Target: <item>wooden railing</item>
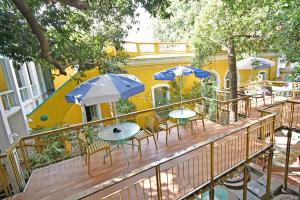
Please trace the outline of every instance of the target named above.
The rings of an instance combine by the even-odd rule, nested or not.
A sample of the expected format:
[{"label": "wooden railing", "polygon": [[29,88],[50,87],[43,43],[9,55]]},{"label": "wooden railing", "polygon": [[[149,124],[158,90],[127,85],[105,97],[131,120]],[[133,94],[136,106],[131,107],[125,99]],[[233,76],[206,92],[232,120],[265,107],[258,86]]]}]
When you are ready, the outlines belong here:
[{"label": "wooden railing", "polygon": [[[6,160],[10,164],[6,166],[7,172],[13,180],[8,180],[9,183],[14,182],[16,186],[12,188],[12,192],[15,194],[23,190],[26,182],[34,169],[52,164],[53,163],[81,155],[83,152],[78,137],[79,132],[86,128],[90,128],[95,131],[99,131],[101,124],[105,126],[116,122],[116,118],[108,118],[83,124],[79,124],[63,128],[32,135],[22,137],[9,148],[6,153]],[[232,112],[230,104],[237,103],[239,112],[244,113],[248,113],[247,101],[249,100],[248,96],[234,100],[224,101],[206,98],[201,98],[189,100],[182,103],[184,107],[192,108],[195,103],[202,104],[206,108],[205,115],[217,123],[226,122],[222,124],[228,124],[232,122],[229,115],[223,115],[219,113],[225,112],[228,113]],[[181,107],[181,103],[174,103],[169,105],[148,109],[120,116],[118,116],[118,120],[122,121],[127,120],[135,120],[143,128],[143,118],[147,115],[153,115],[154,112],[159,112],[163,110],[177,109]],[[53,151],[48,155],[46,152]]]},{"label": "wooden railing", "polygon": [[[190,195],[199,190],[215,185],[217,180],[227,173],[248,162],[250,158],[254,157],[270,149],[272,144],[265,143],[265,140],[259,138],[273,137],[274,129],[278,128],[285,124],[292,123],[295,127],[300,123],[300,119],[297,113],[300,108],[300,104],[293,102],[282,102],[271,106],[261,111],[262,117],[244,126],[230,131],[211,139],[193,146],[173,156],[150,164],[125,175],[103,183],[83,193],[78,194],[73,198],[94,197],[108,199],[121,196],[127,199],[131,199],[132,195],[144,195],[158,199],[165,198],[181,198]],[[81,155],[82,151],[78,138],[78,134],[81,130],[86,128],[99,129],[101,124],[107,125],[115,122],[115,118],[109,118],[84,124],[80,124],[41,133],[20,138],[16,143],[11,146],[3,156],[3,167],[0,171],[2,173],[8,174],[8,179],[0,179],[1,185],[11,185],[15,182],[15,187],[11,187],[11,191],[8,190],[8,195],[17,193],[23,190],[25,182],[35,168],[42,167],[62,160]],[[190,100],[183,102],[183,106],[191,107],[195,102],[204,105],[215,104],[217,108],[214,115],[217,123],[217,113],[225,110],[230,112],[233,104],[238,105],[239,112],[248,112],[248,97],[225,101],[204,98]],[[174,104],[158,107],[118,116],[119,120],[135,119],[143,127],[142,120],[145,115],[153,114],[153,112],[169,109],[175,109],[180,107],[180,103],[174,103]],[[54,144],[57,146],[62,154],[58,154],[53,157],[51,161],[43,163],[34,163],[33,156],[42,155]],[[231,122],[230,118],[227,118],[229,123]]]},{"label": "wooden railing", "polygon": [[[271,148],[273,139],[271,139],[271,143],[266,143],[265,138],[269,137],[273,138],[275,130],[275,115],[277,114],[266,111],[261,112],[269,114],[246,125],[195,145],[175,154],[175,155],[150,164],[126,174],[112,179],[71,197],[68,199],[86,199],[84,198],[98,199],[183,199],[193,194],[200,189],[204,190],[209,188],[211,199],[213,199],[214,187],[217,183],[219,179],[238,167],[247,164],[249,160],[266,151]],[[267,186],[270,187],[270,179]]]},{"label": "wooden railing", "polygon": [[152,54],[181,53],[191,53],[192,51],[192,45],[189,43],[160,43],[156,42],[152,43],[147,43],[129,42],[125,42],[123,45],[125,52],[132,56],[143,55]]},{"label": "wooden railing", "polygon": [[[265,199],[270,198],[270,192],[272,160],[274,136],[275,130],[285,124],[291,124],[297,127],[298,117],[297,109],[300,109],[300,103],[287,101],[288,102],[280,102],[260,110],[262,117],[244,126],[210,139],[206,141],[190,147],[187,149],[177,153],[173,156],[150,164],[126,174],[100,184],[83,192],[77,194],[67,199],[94,199],[92,198],[102,199],[183,199],[187,197],[191,197],[200,190],[202,192],[209,189],[210,199],[214,199],[214,186],[218,184],[221,179],[237,168],[244,167],[249,163],[251,159],[268,152],[268,166]],[[244,196],[247,200],[247,182],[244,182]],[[270,144],[265,142],[269,140]],[[266,140],[269,136],[270,139]]]}]

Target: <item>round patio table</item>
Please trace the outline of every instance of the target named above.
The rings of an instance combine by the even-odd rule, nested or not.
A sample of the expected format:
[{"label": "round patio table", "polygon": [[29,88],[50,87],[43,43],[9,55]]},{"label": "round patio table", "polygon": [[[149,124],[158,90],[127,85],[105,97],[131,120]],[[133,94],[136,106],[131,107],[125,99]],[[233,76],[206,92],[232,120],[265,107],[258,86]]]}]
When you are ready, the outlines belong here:
[{"label": "round patio table", "polygon": [[[181,120],[185,120],[194,117],[196,114],[197,113],[193,111],[188,109],[177,109],[179,110],[174,110],[169,113],[169,116],[172,118],[177,119],[177,124],[182,124],[181,121]],[[192,134],[193,132],[193,127],[192,127],[193,125],[191,124]],[[181,134],[179,134],[180,136],[181,139]],[[187,121],[184,121],[184,122],[185,123]]]},{"label": "round patio table", "polygon": [[[137,146],[137,145],[125,143],[127,141],[136,135],[140,129],[140,127],[138,124],[129,122],[121,122],[123,123],[119,123],[112,125],[111,125],[101,130],[100,131],[98,135],[99,138],[115,146],[111,151],[115,150],[118,146],[119,145],[121,145],[126,159],[129,166],[129,160],[123,145],[125,145],[124,144]],[[107,153],[104,157],[104,160],[107,156]]]},{"label": "round patio table", "polygon": [[174,110],[169,113],[169,116],[176,119],[187,119],[195,116],[196,114],[197,113],[191,110],[185,109],[177,109],[179,110]]}]

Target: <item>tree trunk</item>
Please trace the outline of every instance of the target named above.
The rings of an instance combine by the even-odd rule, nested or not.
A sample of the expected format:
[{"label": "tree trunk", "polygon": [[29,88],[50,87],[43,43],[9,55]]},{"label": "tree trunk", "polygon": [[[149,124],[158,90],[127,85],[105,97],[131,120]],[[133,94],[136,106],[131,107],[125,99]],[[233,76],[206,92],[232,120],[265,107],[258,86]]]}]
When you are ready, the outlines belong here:
[{"label": "tree trunk", "polygon": [[[235,51],[234,42],[232,37],[229,37],[227,41],[227,53],[229,65],[230,83],[230,95],[231,99],[236,99],[237,97],[237,73],[236,60],[236,56]],[[237,119],[237,102],[233,102],[232,109],[233,109],[234,117],[235,122]]]}]

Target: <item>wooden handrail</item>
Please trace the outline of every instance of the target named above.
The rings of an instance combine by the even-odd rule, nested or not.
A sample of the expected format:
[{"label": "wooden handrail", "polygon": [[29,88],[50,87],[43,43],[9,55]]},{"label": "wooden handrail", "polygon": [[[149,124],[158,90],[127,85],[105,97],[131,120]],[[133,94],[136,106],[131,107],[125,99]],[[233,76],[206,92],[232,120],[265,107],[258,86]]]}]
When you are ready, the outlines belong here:
[{"label": "wooden handrail", "polygon": [[181,151],[176,153],[172,156],[167,158],[164,158],[158,161],[153,162],[143,167],[134,170],[130,172],[112,179],[99,184],[85,191],[79,193],[71,197],[67,198],[68,200],[79,199],[89,196],[103,190],[129,178],[133,177],[163,164],[167,162],[169,162],[179,157],[192,152],[208,145],[214,142],[216,142],[226,137],[236,133],[253,125],[267,119],[274,117],[277,113],[272,113],[267,116],[262,117],[246,124],[241,127],[228,131],[220,135],[213,137],[210,138],[204,141],[189,147],[184,150]]},{"label": "wooden handrail", "polygon": [[[70,126],[48,131],[47,131],[40,133],[27,136],[22,136],[22,139],[26,140],[34,138],[58,133],[73,130],[79,130],[84,127],[86,126],[90,126],[109,121],[114,120],[117,118],[115,117],[111,117],[109,118],[102,119],[100,120],[96,120],[91,122],[76,124]],[[135,115],[141,114],[158,110],[160,110],[174,106],[179,106],[182,104],[179,102],[171,104],[143,110],[117,116],[118,119],[120,119],[128,117]],[[249,97],[245,96],[247,97],[241,97],[239,98],[226,101],[218,100],[205,97],[202,97],[194,99],[188,100],[181,102],[184,104],[191,103],[204,100],[210,101],[214,101],[218,103],[222,103],[222,104],[234,102],[234,101],[245,100],[249,98]]]}]

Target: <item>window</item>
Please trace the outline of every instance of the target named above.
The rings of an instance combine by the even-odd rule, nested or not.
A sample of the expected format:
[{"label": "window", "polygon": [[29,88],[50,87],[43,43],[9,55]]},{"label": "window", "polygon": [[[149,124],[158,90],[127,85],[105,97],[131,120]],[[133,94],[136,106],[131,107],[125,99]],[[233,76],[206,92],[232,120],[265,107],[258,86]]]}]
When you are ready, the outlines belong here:
[{"label": "window", "polygon": [[27,71],[30,83],[30,85],[33,85],[32,77],[30,76],[32,76],[30,72],[30,68],[28,62],[26,65],[25,63]]},{"label": "window", "polygon": [[216,88],[220,88],[220,78],[217,72],[215,71],[210,71],[210,76],[206,78],[203,79],[203,83],[206,85],[210,85]]},{"label": "window", "polygon": [[224,87],[226,89],[230,88],[230,75],[229,71],[228,71],[225,76]]},{"label": "window", "polygon": [[[226,89],[230,88],[230,74],[228,69],[227,71],[224,78],[224,88]],[[238,87],[240,83],[240,75],[238,71],[237,72],[237,83]]]},{"label": "window", "polygon": [[15,68],[15,73],[17,81],[19,88],[21,88],[26,86],[24,77],[22,71],[22,66],[16,62],[13,62],[14,70]]},{"label": "window", "polygon": [[267,79],[267,75],[266,71],[260,71],[258,74],[258,78],[260,81],[265,80]]},{"label": "window", "polygon": [[153,106],[155,107],[165,105],[169,103],[170,99],[169,85],[165,84],[159,84],[152,87],[152,88]]},{"label": "window", "polygon": [[99,108],[98,110],[99,105],[92,105],[90,106],[85,106],[86,118],[87,122],[94,121],[94,120],[98,120],[99,118]]}]

